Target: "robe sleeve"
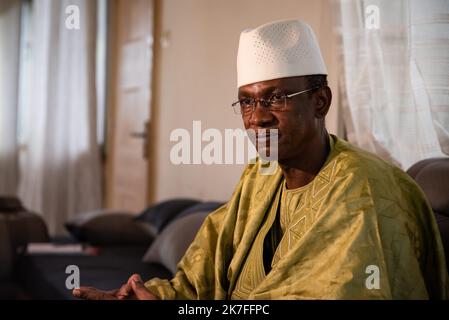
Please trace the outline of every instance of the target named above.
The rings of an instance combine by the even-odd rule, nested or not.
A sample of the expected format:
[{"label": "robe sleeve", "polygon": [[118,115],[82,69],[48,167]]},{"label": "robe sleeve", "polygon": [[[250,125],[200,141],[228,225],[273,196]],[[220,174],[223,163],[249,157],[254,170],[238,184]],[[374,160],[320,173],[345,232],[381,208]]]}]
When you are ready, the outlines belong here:
[{"label": "robe sleeve", "polygon": [[[177,299],[225,299],[227,296],[227,266],[232,258],[233,238],[233,232],[235,223],[235,216],[229,213],[235,211],[239,204],[242,188],[249,173],[254,170],[254,166],[250,164],[246,166],[234,191],[230,201],[212,213],[208,215],[182,259],[178,264],[176,274],[171,280],[155,278],[150,280],[145,283],[146,288],[151,292],[160,298],[168,300]],[[217,250],[221,243],[223,250]]]},{"label": "robe sleeve", "polygon": [[146,288],[161,299],[210,299],[214,297],[216,288],[215,269],[215,254],[221,222],[226,212],[226,204],[208,216],[205,220],[198,232],[195,238],[178,265],[178,269],[176,275],[171,280],[155,278],[150,280],[145,283]]}]

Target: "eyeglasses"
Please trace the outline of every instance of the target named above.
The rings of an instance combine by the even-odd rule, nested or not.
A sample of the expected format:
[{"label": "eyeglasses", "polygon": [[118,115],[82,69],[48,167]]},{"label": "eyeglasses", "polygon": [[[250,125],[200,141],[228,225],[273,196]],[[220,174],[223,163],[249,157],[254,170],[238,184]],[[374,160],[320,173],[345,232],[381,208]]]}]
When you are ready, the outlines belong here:
[{"label": "eyeglasses", "polygon": [[235,114],[249,115],[253,113],[255,109],[258,101],[269,111],[283,111],[287,109],[287,100],[295,96],[321,88],[324,85],[318,85],[311,88],[297,92],[289,94],[283,93],[276,93],[272,94],[269,98],[265,99],[244,98],[232,103],[232,106]]}]

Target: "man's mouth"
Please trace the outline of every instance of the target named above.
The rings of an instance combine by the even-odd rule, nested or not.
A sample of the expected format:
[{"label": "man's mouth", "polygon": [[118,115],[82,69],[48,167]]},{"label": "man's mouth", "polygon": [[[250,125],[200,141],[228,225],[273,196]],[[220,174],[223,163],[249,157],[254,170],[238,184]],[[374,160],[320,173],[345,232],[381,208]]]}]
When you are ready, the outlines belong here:
[{"label": "man's mouth", "polygon": [[279,130],[269,130],[265,133],[261,133],[257,132],[256,135],[256,140],[259,142],[273,141],[275,140],[279,141],[280,135],[278,131]]},{"label": "man's mouth", "polygon": [[277,160],[278,148],[279,143],[280,135],[278,130],[269,130],[263,131],[264,130],[256,132],[256,141],[255,145],[260,157],[272,160]]}]

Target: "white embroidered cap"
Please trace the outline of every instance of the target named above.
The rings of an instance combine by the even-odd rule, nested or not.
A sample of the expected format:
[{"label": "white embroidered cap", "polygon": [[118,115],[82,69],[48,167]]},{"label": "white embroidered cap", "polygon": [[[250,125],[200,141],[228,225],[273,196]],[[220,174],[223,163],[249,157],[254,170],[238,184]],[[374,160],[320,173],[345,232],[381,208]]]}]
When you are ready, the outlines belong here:
[{"label": "white embroidered cap", "polygon": [[237,60],[238,87],[257,82],[287,77],[322,74],[327,76],[327,71],[321,53],[319,46],[312,28],[307,24],[298,20],[283,20],[265,24],[254,29],[248,29],[243,31],[240,36]]}]

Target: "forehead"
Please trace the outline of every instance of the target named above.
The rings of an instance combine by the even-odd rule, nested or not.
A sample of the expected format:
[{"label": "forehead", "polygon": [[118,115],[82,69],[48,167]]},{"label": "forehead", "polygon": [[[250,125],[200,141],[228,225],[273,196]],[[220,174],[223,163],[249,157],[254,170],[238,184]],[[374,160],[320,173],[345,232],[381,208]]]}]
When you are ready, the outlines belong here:
[{"label": "forehead", "polygon": [[301,76],[299,77],[294,77],[282,78],[258,82],[239,87],[238,92],[239,95],[251,95],[253,96],[261,94],[272,91],[276,89],[285,90],[289,90],[301,88],[306,82],[306,77]]}]

